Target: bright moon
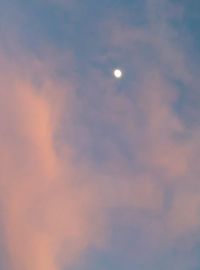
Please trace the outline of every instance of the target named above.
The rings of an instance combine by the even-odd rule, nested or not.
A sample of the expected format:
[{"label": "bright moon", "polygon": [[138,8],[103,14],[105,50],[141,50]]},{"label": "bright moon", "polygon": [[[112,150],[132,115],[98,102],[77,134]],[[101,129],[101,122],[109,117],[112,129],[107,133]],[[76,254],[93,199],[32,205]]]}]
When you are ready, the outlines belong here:
[{"label": "bright moon", "polygon": [[115,69],[113,73],[116,78],[121,78],[122,76],[122,71],[119,69]]}]

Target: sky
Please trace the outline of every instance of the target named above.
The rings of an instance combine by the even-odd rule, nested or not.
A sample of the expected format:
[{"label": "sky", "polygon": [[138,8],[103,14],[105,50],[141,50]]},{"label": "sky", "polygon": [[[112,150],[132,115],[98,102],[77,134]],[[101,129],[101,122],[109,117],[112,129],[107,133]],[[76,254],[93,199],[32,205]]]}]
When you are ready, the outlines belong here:
[{"label": "sky", "polygon": [[[200,268],[200,121],[200,25],[200,0],[103,0],[99,1],[85,0],[0,0],[0,212],[0,269],[7,270],[196,270]],[[121,69],[124,75],[118,80],[112,75],[115,68]]]}]

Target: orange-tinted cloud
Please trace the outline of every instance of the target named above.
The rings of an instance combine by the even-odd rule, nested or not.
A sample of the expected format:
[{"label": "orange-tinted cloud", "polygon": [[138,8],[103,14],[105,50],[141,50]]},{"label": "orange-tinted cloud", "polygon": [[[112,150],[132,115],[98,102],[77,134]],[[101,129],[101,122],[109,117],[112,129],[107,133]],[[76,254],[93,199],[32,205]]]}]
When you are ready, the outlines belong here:
[{"label": "orange-tinted cloud", "polygon": [[[99,218],[95,213],[99,206],[95,202],[96,198],[91,187],[87,183],[87,176],[81,168],[74,167],[71,156],[72,154],[71,147],[67,145],[59,145],[58,137],[63,96],[61,87],[58,82],[54,82],[45,72],[40,74],[36,72],[43,81],[41,87],[37,87],[33,82],[25,77],[22,70],[11,70],[7,61],[8,67],[5,73],[2,69],[1,82],[1,188],[1,201],[5,214],[3,219],[5,236],[8,253],[10,269],[57,269],[65,262],[69,263],[84,249],[90,244],[101,242]],[[72,102],[69,92],[71,86],[66,84],[65,94],[66,104]],[[30,70],[34,72],[34,64],[27,62]],[[80,182],[81,177],[85,185]],[[95,222],[92,220],[96,215]]]}]

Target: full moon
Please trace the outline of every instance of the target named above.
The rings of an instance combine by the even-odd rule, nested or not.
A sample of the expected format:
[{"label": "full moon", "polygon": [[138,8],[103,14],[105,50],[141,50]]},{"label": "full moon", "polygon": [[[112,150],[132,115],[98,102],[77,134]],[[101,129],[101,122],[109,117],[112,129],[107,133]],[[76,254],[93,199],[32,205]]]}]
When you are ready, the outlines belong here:
[{"label": "full moon", "polygon": [[113,72],[114,76],[117,78],[121,78],[122,76],[122,71],[119,69],[115,69]]}]

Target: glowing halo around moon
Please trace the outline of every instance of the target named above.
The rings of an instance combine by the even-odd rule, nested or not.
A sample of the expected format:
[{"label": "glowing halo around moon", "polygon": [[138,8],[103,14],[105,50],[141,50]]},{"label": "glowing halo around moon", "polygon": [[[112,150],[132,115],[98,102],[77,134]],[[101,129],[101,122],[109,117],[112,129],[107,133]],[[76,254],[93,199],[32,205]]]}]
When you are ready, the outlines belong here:
[{"label": "glowing halo around moon", "polygon": [[122,71],[119,69],[115,69],[113,72],[114,77],[118,79],[120,79],[123,75]]}]

